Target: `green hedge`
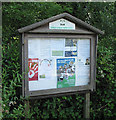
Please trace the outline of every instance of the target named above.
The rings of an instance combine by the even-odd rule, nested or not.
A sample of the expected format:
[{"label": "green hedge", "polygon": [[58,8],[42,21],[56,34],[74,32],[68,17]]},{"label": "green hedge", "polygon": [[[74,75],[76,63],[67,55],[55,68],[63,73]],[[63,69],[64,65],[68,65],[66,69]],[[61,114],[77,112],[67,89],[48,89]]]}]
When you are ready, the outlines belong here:
[{"label": "green hedge", "polygon": [[[102,41],[104,41],[108,38],[102,38],[104,39],[99,40],[98,49],[97,70],[97,78],[96,82],[97,90],[93,93],[91,93],[91,118],[95,119],[99,119],[103,118],[105,120],[109,118],[114,118],[116,117],[115,106],[116,102],[115,99],[116,87],[116,83],[114,77],[114,62],[115,64],[114,57],[114,52],[112,47],[108,46],[106,47],[102,45]],[[20,49],[19,43],[19,39],[13,38],[11,42],[8,44],[3,44],[3,71],[2,75],[3,79],[3,118],[16,118],[20,119],[25,117],[25,113],[24,115],[25,109],[24,98],[21,97],[21,77],[20,73],[19,54],[20,56],[19,47]],[[83,119],[83,115],[84,95],[71,95],[73,96],[68,96],[51,98],[39,100],[30,101],[30,104],[31,108],[29,112],[29,118],[32,119],[43,119],[54,118],[63,119],[68,118],[77,119]],[[113,39],[115,38],[111,37],[108,39]]]},{"label": "green hedge", "polygon": [[[85,10],[86,12],[83,11],[83,20],[87,15],[87,10],[95,15],[90,21],[97,26],[98,24],[96,21],[101,17],[102,19],[103,17],[105,22],[105,15],[108,11],[102,11],[102,9],[108,9],[109,11],[108,16],[111,12],[113,7],[111,3],[105,3],[108,7],[101,7],[105,5],[98,3],[100,4],[94,4],[78,3],[72,4],[74,3],[53,3],[49,4],[45,3],[41,3],[36,4],[36,3],[31,4],[21,3],[4,3],[3,8],[3,19],[4,17],[3,26],[3,58],[2,65],[3,63],[2,72],[2,76],[3,96],[2,94],[3,102],[3,120],[10,119],[15,119],[20,120],[25,118],[25,110],[26,106],[24,102],[24,99],[21,94],[22,84],[22,77],[20,73],[20,51],[19,53],[20,47],[20,38],[16,31],[20,27],[22,27],[35,22],[36,18],[38,21],[45,18],[49,17],[53,15],[53,10],[57,7],[59,11],[55,11],[55,14],[61,13],[64,10],[69,12],[79,17],[79,13],[78,15],[74,12],[76,4],[78,5],[78,11]],[[90,112],[91,116],[91,120],[107,120],[111,119],[114,120],[116,117],[116,111],[115,107],[116,103],[115,99],[116,95],[116,91],[115,70],[115,47],[116,39],[114,36],[113,38],[114,32],[106,29],[107,34],[103,36],[99,36],[97,59],[97,72],[96,87],[96,91],[91,93],[91,104],[90,102],[91,107]],[[41,119],[48,119],[52,118],[61,119],[70,119],[81,120],[83,119],[84,99],[84,94],[79,95],[77,94],[75,95],[67,96],[36,100],[30,101],[30,111],[28,111],[28,117],[30,120]],[[93,10],[96,8],[103,12],[98,13]],[[109,25],[111,21],[109,20],[112,18],[107,18],[107,24]],[[25,8],[25,12],[19,10]],[[104,22],[103,27],[105,28],[106,23]],[[45,12],[45,6],[47,10],[48,9],[46,14]],[[25,17],[24,23],[22,17]],[[52,9],[51,6],[55,6]],[[28,10],[29,6],[31,9]],[[32,14],[29,13],[32,11]],[[29,17],[30,14],[31,20]],[[36,11],[36,7],[38,8]],[[17,21],[18,16],[18,23]],[[100,21],[99,23],[100,28]],[[95,21],[95,23],[92,22]]]}]

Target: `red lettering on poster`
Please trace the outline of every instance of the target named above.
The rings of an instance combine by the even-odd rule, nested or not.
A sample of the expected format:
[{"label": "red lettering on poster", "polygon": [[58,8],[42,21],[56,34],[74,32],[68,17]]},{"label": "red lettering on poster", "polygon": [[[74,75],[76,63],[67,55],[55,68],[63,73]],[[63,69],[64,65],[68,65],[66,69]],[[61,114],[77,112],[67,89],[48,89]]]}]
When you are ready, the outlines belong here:
[{"label": "red lettering on poster", "polygon": [[38,79],[38,58],[29,58],[28,61],[29,71],[28,75],[29,79],[29,81],[37,81]]}]

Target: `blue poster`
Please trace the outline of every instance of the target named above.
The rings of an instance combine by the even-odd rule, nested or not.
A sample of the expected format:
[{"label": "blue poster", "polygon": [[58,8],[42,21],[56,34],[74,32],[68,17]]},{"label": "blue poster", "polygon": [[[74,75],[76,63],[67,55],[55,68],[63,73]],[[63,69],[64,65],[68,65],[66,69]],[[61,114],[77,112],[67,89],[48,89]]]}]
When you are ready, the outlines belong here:
[{"label": "blue poster", "polygon": [[73,57],[77,56],[77,51],[65,51],[65,57]]},{"label": "blue poster", "polygon": [[70,87],[75,86],[75,58],[61,58],[56,60],[57,62],[57,88],[59,88]]}]

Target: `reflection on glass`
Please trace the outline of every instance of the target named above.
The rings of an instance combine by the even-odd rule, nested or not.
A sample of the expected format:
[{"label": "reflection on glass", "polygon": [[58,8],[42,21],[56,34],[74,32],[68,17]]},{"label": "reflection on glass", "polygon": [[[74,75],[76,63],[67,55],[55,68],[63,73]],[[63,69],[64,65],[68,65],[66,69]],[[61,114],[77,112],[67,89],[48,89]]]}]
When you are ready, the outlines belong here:
[{"label": "reflection on glass", "polygon": [[76,48],[77,44],[77,40],[75,39],[66,39],[65,42],[65,47],[68,47],[75,46]]}]

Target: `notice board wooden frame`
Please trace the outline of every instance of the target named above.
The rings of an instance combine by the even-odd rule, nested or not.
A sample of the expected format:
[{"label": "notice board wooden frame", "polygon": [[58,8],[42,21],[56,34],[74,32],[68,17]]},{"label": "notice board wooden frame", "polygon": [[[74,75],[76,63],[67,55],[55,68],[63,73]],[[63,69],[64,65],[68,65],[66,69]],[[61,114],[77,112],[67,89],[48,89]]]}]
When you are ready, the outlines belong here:
[{"label": "notice board wooden frame", "polygon": [[[58,15],[57,15],[47,19],[41,21],[27,26],[19,29],[18,28],[18,32],[21,33],[22,38],[21,43],[22,43],[21,46],[22,47],[21,51],[22,55],[21,54],[22,66],[22,73],[23,77],[22,84],[22,92],[24,97],[28,96],[30,99],[37,98],[43,98],[47,97],[64,95],[75,94],[77,91],[78,93],[92,91],[96,89],[95,81],[96,77],[96,64],[97,52],[97,48],[98,34],[104,34],[104,32],[94,27],[75,17],[67,13],[63,13]],[[28,86],[28,38],[75,38],[80,39],[82,38],[86,39],[90,39],[91,42],[90,45],[90,84],[82,86],[77,86],[65,88],[49,89],[45,90],[33,91],[29,91]],[[66,30],[60,29],[49,29],[49,23],[59,19],[61,19],[61,18],[65,19],[75,24],[75,30],[69,30],[71,29]]]},{"label": "notice board wooden frame", "polygon": [[[23,89],[23,96],[27,97],[26,96],[30,97],[30,99],[37,98],[35,97],[41,98],[53,96],[59,96],[69,94],[75,94],[77,92],[82,92],[91,91],[95,90],[96,86],[95,87],[96,70],[96,53],[97,39],[96,35],[80,35],[60,34],[62,35],[56,34],[49,34],[51,35],[45,34],[36,34],[30,33],[26,33],[22,35],[22,73],[24,73],[23,76],[24,79],[23,80],[22,91]],[[65,88],[48,89],[44,90],[33,91],[29,91],[28,84],[28,72],[25,71],[28,71],[28,39],[30,38],[67,38],[84,39],[90,39],[90,64],[91,62],[90,67],[90,84],[82,86],[77,86]]]}]

